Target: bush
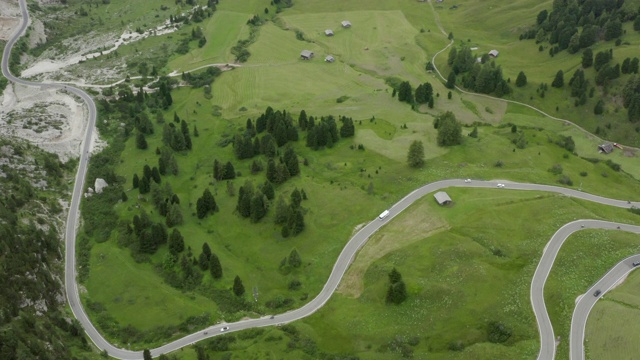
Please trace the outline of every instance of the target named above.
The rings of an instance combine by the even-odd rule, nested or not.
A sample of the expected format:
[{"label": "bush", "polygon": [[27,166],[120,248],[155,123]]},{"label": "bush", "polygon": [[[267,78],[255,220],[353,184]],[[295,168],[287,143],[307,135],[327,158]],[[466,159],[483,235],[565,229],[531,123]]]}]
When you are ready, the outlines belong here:
[{"label": "bush", "polygon": [[548,171],[555,175],[559,175],[563,173],[563,169],[561,165],[559,164],[554,164]]},{"label": "bush", "polygon": [[585,177],[589,174],[585,171],[581,171],[583,172],[580,172],[580,176]]},{"label": "bush", "polygon": [[505,325],[497,321],[493,321],[489,323],[487,330],[488,336],[488,340],[493,343],[503,343],[507,341],[511,337],[512,333],[511,329],[510,329]]},{"label": "bush", "polygon": [[495,167],[502,168],[504,165],[503,161],[499,160],[494,164]]},{"label": "bush", "polygon": [[617,172],[621,171],[621,165],[616,163],[611,160],[606,160],[605,164],[611,168],[613,170]]},{"label": "bush", "polygon": [[573,183],[572,181],[568,176],[564,175],[557,181],[561,184],[571,186],[573,185]]}]

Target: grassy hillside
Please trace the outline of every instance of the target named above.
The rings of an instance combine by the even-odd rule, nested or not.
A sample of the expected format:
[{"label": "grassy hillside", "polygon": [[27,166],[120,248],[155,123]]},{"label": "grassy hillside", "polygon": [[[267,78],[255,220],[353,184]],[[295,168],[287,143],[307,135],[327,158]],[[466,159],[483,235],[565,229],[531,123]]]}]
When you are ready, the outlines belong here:
[{"label": "grassy hillside", "polygon": [[[614,108],[609,109],[611,129],[587,111],[596,97],[577,109],[564,89],[550,89],[543,100],[534,92],[540,82],[550,83],[558,67],[572,73],[580,61],[564,52],[552,57],[518,36],[550,2],[504,1],[465,2],[454,11],[447,2],[440,5],[414,1],[303,1],[277,14],[267,0],[221,1],[212,17],[168,35],[149,38],[119,49],[119,55],[85,62],[77,68],[100,69],[125,62],[127,74],[137,75],[142,61],[158,65],[160,73],[188,71],[208,64],[233,62],[232,46],[252,35],[249,60],[215,78],[209,96],[204,89],[182,83],[170,93],[173,103],[163,110],[149,109],[150,93],[124,104],[113,96],[99,97],[103,117],[99,129],[112,145],[103,158],[93,159],[92,171],[104,171],[119,185],[105,214],[115,219],[96,236],[80,236],[85,306],[99,329],[117,345],[137,349],[153,346],[218,322],[281,312],[301,306],[320,291],[335,260],[353,231],[420,185],[445,178],[500,179],[558,185],[564,175],[565,186],[619,199],[640,199],[640,169],[633,151],[597,154],[598,137],[515,104],[447,90],[435,74],[425,70],[426,62],[449,41],[438,29],[437,20],[460,41],[483,50],[500,49],[497,63],[512,80],[524,68],[530,83],[511,97],[539,106],[556,116],[571,119],[591,130],[598,125],[610,135],[632,133],[628,125],[617,122]],[[637,221],[630,213],[547,194],[488,190],[448,189],[456,206],[441,209],[427,196],[385,228],[362,250],[334,299],[309,319],[287,326],[227,335],[204,344],[213,357],[310,359],[325,356],[357,356],[364,359],[384,359],[413,353],[417,358],[527,358],[535,356],[538,347],[537,332],[528,301],[530,280],[544,245],[556,229],[566,222],[581,217]],[[306,229],[298,236],[285,238],[275,220],[277,200],[269,201],[267,216],[255,224],[236,211],[240,186],[265,182],[265,171],[251,174],[252,159],[236,160],[231,139],[245,130],[247,119],[254,120],[269,106],[291,114],[295,124],[302,109],[310,116],[349,116],[355,121],[355,136],[316,151],[305,146],[307,132],[297,129],[300,139],[290,144],[298,156],[301,174],[275,187],[276,197],[289,198],[294,189],[303,189],[308,198],[302,202]],[[153,204],[153,196],[132,188],[133,174],[142,175],[143,165],[158,166],[157,149],[163,146],[163,128],[175,115],[187,122],[194,149],[174,152],[180,172],[160,178],[177,195],[184,222],[176,227],[184,237],[185,251],[175,258],[163,243],[154,254],[141,255],[132,243],[133,218],[144,210],[153,222],[166,222]],[[627,236],[595,232],[576,235],[561,256],[549,287],[549,304],[558,334],[566,330],[566,304],[615,259],[637,249],[636,240]],[[451,110],[463,125],[463,143],[454,147],[438,147],[434,116]],[[434,87],[434,108],[399,102],[391,85],[406,80],[414,87],[427,81]],[[409,300],[400,306],[384,305],[389,270],[397,266],[409,288]],[[217,280],[197,266],[205,242],[222,262],[223,277]],[[89,19],[128,11],[124,2],[113,0],[111,7],[100,5],[87,18],[72,18],[70,29],[79,29]],[[190,266],[203,278],[193,287],[178,290],[164,271],[169,267],[182,277]],[[220,211],[202,219],[196,216],[197,200],[207,188],[213,193]],[[426,163],[420,170],[406,165],[408,145],[416,139],[424,143]],[[229,182],[213,180],[213,160],[232,161],[237,177]],[[154,133],[146,135],[147,150],[138,149],[136,138],[142,112],[150,118]],[[505,345],[490,342],[489,323],[499,322],[512,331]],[[185,55],[174,52],[198,25],[208,41],[200,49],[192,39]],[[590,267],[573,262],[577,247],[589,254],[604,252],[603,261]],[[139,19],[148,27],[163,15],[180,11],[173,1],[168,11],[151,11]],[[614,49],[616,59],[631,53],[637,36],[629,33],[623,37],[631,43]],[[300,269],[280,266],[294,248],[303,259]],[[237,274],[247,291],[238,298],[230,290]],[[573,152],[555,144],[569,135],[576,144]],[[251,29],[246,21],[258,13],[267,22]],[[300,60],[301,50],[314,51],[312,60]],[[184,359],[196,358],[193,349],[177,353]],[[446,75],[446,52],[436,59]],[[103,213],[95,211],[85,219],[88,225]],[[328,53],[337,58],[333,64],[322,61]],[[354,24],[347,30],[339,25],[343,19]],[[119,28],[108,21],[100,31]],[[466,136],[477,126],[478,139]],[[323,30],[333,29],[335,36],[326,38]],[[267,158],[261,154],[254,159],[266,164]],[[163,115],[164,123],[158,123],[156,111]]]}]

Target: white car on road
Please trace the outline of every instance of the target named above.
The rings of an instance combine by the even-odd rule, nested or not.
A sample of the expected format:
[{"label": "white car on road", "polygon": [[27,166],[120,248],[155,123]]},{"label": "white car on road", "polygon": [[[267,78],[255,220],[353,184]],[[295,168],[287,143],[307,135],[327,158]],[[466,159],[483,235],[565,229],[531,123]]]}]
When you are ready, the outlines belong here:
[{"label": "white car on road", "polygon": [[223,327],[219,330],[222,332],[226,332],[225,331],[229,330],[229,327],[227,326]]},{"label": "white car on road", "polygon": [[466,183],[470,183],[471,181],[471,179],[467,179],[463,181]]},{"label": "white car on road", "polygon": [[500,188],[504,188],[505,186],[505,184],[500,183],[496,185],[498,186],[496,187]]}]

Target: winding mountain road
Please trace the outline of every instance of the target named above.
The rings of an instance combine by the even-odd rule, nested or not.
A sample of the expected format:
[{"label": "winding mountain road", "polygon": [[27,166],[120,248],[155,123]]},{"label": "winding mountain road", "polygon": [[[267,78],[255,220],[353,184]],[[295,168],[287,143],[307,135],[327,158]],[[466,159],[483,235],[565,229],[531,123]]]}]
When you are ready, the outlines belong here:
[{"label": "winding mountain road", "polygon": [[[382,220],[376,219],[365,226],[352,237],[339,255],[328,279],[320,293],[312,300],[300,308],[276,316],[272,318],[268,316],[226,324],[218,324],[151,350],[153,356],[171,352],[207,338],[221,334],[224,326],[230,327],[225,333],[257,327],[270,326],[294,321],[309,316],[322,307],[331,297],[358,251],[375,232],[421,197],[438,190],[451,187],[495,188],[498,183],[504,183],[509,190],[527,190],[552,192],[617,207],[626,208],[640,204],[607,198],[570,189],[555,186],[497,181],[475,181],[467,182],[457,179],[438,181],[425,185],[409,194],[390,208],[388,216]],[[88,121],[86,135],[83,143],[65,231],[66,258],[65,269],[65,289],[71,310],[95,345],[102,350],[106,350],[110,356],[120,359],[131,360],[142,359],[142,352],[122,349],[110,344],[97,330],[90,321],[81,304],[76,280],[75,238],[79,206],[83,191],[89,157],[88,153],[96,120],[96,106],[90,96],[78,88],[61,84],[40,83],[23,80],[12,75],[9,70],[8,64],[10,52],[18,39],[25,31],[29,22],[29,18],[25,0],[19,0],[22,17],[21,25],[5,47],[2,60],[2,73],[6,78],[15,83],[40,88],[51,88],[64,89],[84,100],[88,109]],[[578,220],[564,226],[552,237],[544,251],[531,285],[531,301],[538,323],[541,340],[541,347],[538,359],[553,359],[555,355],[555,341],[552,328],[544,303],[543,288],[558,251],[566,238],[575,231],[585,228],[594,228],[617,229],[619,225],[622,230],[640,233],[640,227],[596,220]],[[580,338],[580,344],[571,343],[572,359],[574,350],[582,355],[574,359],[582,359],[584,355],[582,344],[584,329],[588,312],[596,301],[595,297],[583,296],[583,301],[579,302],[574,317],[576,338]],[[631,271],[629,263],[633,258],[640,260],[639,256],[623,260],[594,286],[606,290]],[[574,334],[574,326],[572,322],[572,334]]]}]

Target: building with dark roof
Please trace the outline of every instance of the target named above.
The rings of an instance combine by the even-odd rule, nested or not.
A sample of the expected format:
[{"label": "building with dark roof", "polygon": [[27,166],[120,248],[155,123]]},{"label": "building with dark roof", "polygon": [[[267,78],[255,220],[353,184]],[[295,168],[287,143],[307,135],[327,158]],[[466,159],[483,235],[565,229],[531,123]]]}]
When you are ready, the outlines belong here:
[{"label": "building with dark roof", "polygon": [[311,51],[307,50],[303,50],[300,55],[300,56],[303,60],[307,60],[311,59],[314,55],[315,54]]}]

